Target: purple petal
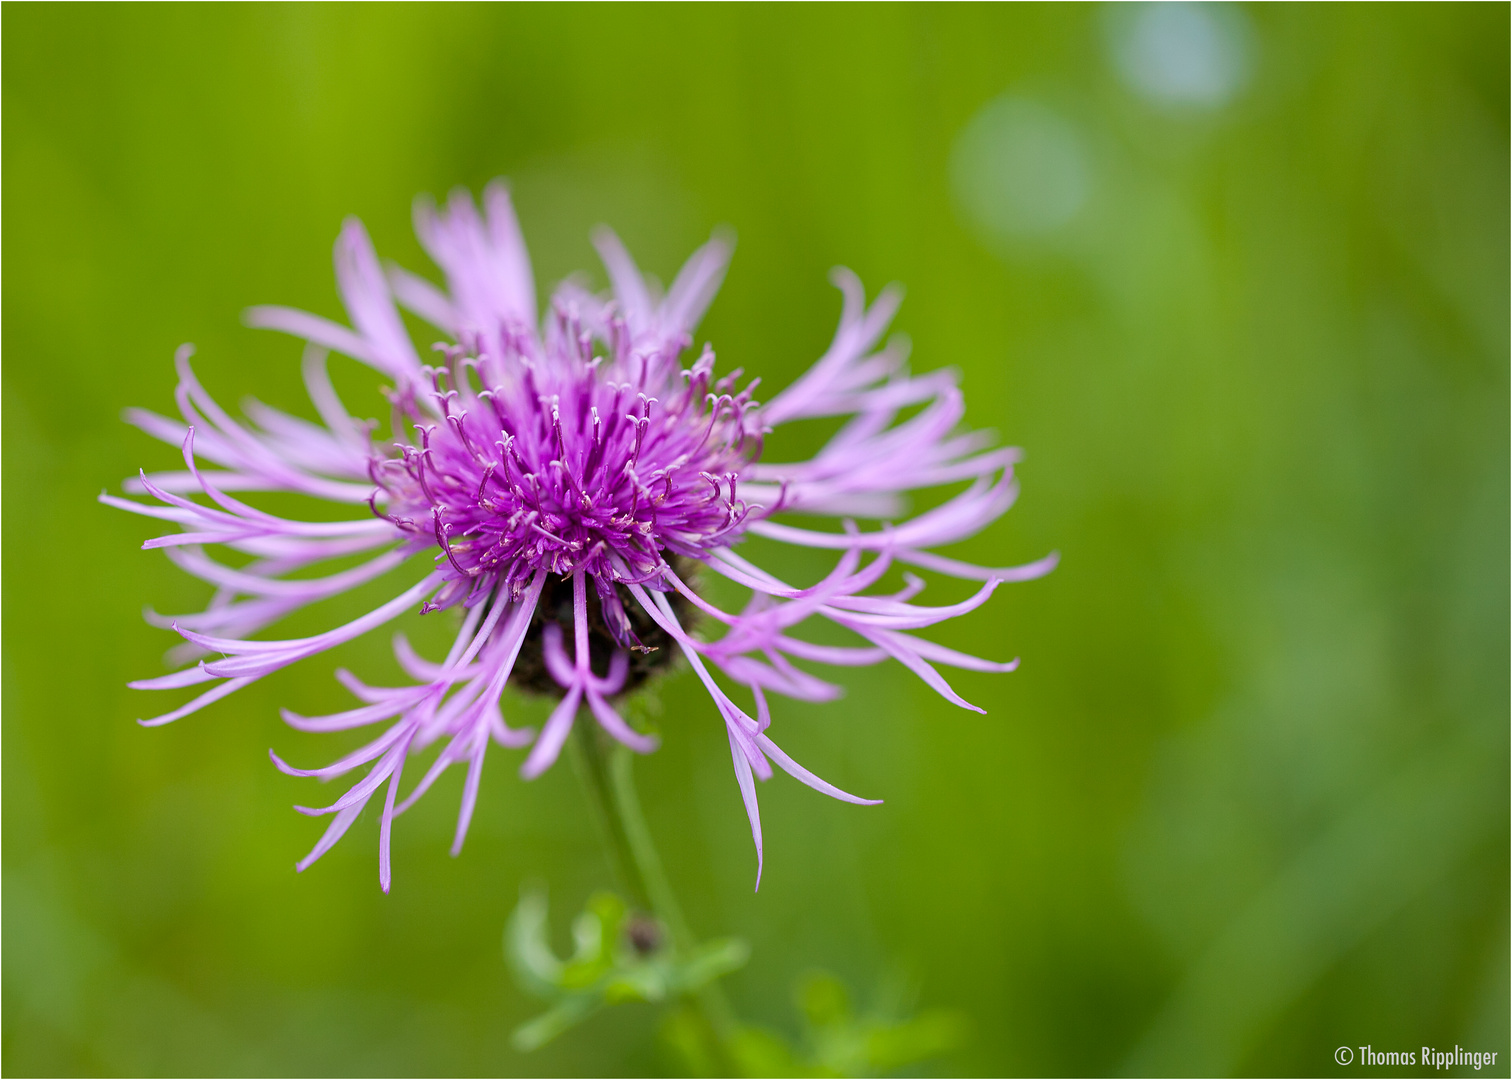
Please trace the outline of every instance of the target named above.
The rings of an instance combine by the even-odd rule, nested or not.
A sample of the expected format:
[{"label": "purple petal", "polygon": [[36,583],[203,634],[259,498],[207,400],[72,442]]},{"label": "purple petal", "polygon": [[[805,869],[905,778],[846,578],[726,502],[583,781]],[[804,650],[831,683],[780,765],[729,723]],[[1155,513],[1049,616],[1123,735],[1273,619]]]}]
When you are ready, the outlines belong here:
[{"label": "purple petal", "polygon": [[797,763],[777,746],[765,733],[756,736],[757,743],[763,751],[785,771],[806,785],[814,789],[839,800],[861,805],[880,805],[883,800],[873,800],[861,798],[850,794],[821,779]]},{"label": "purple petal", "polygon": [[728,731],[733,763],[739,787],[749,820],[758,859],[758,867],[754,891],[759,891],[760,882],[764,865],[762,834],[759,810],[751,768],[746,755],[738,744],[733,726]]}]

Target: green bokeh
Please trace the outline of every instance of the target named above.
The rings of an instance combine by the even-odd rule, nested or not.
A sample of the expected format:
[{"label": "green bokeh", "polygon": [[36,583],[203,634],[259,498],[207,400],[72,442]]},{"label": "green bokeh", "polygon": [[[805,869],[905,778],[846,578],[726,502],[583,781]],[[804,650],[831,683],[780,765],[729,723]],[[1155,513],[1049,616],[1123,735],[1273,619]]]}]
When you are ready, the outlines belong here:
[{"label": "green bokeh", "polygon": [[[1050,579],[1013,587],[936,639],[1025,663],[1013,676],[961,675],[955,684],[988,715],[957,711],[902,671],[849,672],[840,705],[781,704],[774,724],[795,757],[883,808],[836,804],[782,777],[764,787],[767,875],[753,896],[754,859],[717,715],[687,676],[666,687],[663,749],[638,769],[650,821],[697,930],[749,937],[754,960],[727,984],[743,1016],[792,1032],[791,980],[814,966],[837,971],[861,996],[901,976],[925,1006],[964,1010],[973,1038],[940,1069],[964,1074],[1331,1073],[1334,1047],[1463,1046],[1508,1054],[1508,7],[1264,7],[1226,13],[1249,62],[1231,100],[1205,106],[1142,97],[1111,60],[1122,24],[1095,7],[14,6],[4,9],[4,1070],[9,1074],[592,1074],[664,1071],[649,1006],[610,1011],[529,1059],[509,1049],[509,1031],[538,1008],[510,984],[499,936],[523,882],[546,881],[565,912],[608,881],[570,769],[522,783],[515,754],[493,753],[466,852],[446,856],[461,778],[454,775],[396,827],[394,893],[378,892],[373,814],[309,873],[292,872],[323,826],[288,809],[324,793],[273,771],[267,748],[307,765],[330,759],[337,743],[286,730],[276,711],[346,708],[332,667],[389,673],[385,634],[284,672],[166,730],[132,723],[162,707],[123,683],[159,672],[170,635],[143,625],[139,609],[193,610],[207,590],[139,546],[152,524],[94,504],[99,491],[174,454],[118,421],[125,405],[172,410],[172,349],[191,340],[212,393],[302,409],[297,342],[240,326],[245,305],[278,301],[338,317],[328,252],[343,215],[360,215],[384,255],[429,271],[407,224],[411,196],[510,176],[542,287],[592,263],[588,228],[607,220],[664,280],[715,224],[739,231],[734,269],[699,335],[775,389],[822,352],[839,311],[828,268],[848,264],[873,290],[899,279],[916,369],[961,368],[972,422],[1026,448],[1021,505],[957,554],[998,564],[1063,553]],[[1072,223],[1029,236],[978,232],[951,183],[952,146],[978,111],[1004,92],[1047,111],[1076,142],[1089,195]],[[291,633],[358,611],[367,593],[290,624]],[[800,431],[772,451],[785,458],[818,436]]]}]

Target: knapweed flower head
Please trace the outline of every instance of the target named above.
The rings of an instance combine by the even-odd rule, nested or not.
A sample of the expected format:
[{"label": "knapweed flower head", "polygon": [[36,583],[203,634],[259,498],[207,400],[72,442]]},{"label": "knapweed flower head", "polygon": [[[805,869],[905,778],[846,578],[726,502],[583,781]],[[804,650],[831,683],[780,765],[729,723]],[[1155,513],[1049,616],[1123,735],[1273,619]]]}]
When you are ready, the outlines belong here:
[{"label": "knapweed flower head", "polygon": [[[324,733],[387,724],[374,740],[322,769],[275,763],[288,774],[329,779],[367,769],[332,805],[301,811],[333,818],[300,870],[329,850],[381,789],[380,885],[389,888],[391,824],[453,764],[467,767],[453,854],[468,831],[487,747],[527,748],[521,774],[531,779],[554,763],[575,722],[592,722],[634,751],[651,752],[656,742],[624,721],[616,702],[679,653],[704,685],[724,726],[761,866],[761,829],[754,783],[777,767],[833,798],[865,804],[799,765],[772,740],[769,693],[813,702],[837,698],[841,690],[794,661],[854,667],[897,659],[948,700],[968,709],[934,665],[1003,672],[1015,667],[962,654],[911,633],[978,608],[1000,583],[1048,573],[1055,556],[1019,568],[981,568],[930,552],[980,531],[1014,502],[1017,452],[960,429],[964,403],[953,372],[910,375],[901,341],[878,346],[900,300],[887,289],[868,307],[858,279],[836,271],[845,302],[833,344],[802,378],[763,404],[739,370],[720,376],[710,347],[691,355],[692,330],[718,290],[731,246],[719,235],[694,253],[662,297],[607,229],[595,237],[613,289],[604,297],[569,279],[538,318],[531,267],[505,185],[488,187],[481,216],[467,192],[454,193],[443,211],[421,200],[415,220],[422,244],[446,276],[446,291],[398,267],[382,267],[360,222],[348,220],[335,245],[336,278],[352,327],[279,306],[251,309],[248,322],[305,339],[304,375],[319,424],[252,402],[245,423],[223,411],[195,379],[187,346],[177,354],[179,421],[136,409],[126,415],[140,429],[182,447],[184,471],[144,474],[126,485],[155,504],[103,495],[101,501],[182,527],[146,543],[217,588],[204,612],[150,619],[183,635],[178,657],[199,661],[175,673],[130,684],[143,690],[208,686],[190,702],[143,724],[176,721],[275,671],[365,634],[409,610],[461,609],[460,629],[443,660],[424,659],[399,635],[394,652],[413,685],[381,688],[337,672],[361,705],[329,716],[283,715],[293,728]],[[268,641],[252,635],[294,611],[415,563],[428,568],[421,578],[366,615],[314,637]],[[834,569],[815,585],[793,586],[742,557],[737,546],[748,534],[838,554]],[[352,418],[327,376],[329,350],[367,364],[388,378],[388,429]],[[811,461],[763,461],[764,437],[779,424],[819,417],[850,417]],[[935,608],[911,602],[924,584],[910,573],[895,593],[870,593],[895,563],[984,583],[968,600]],[[287,492],[350,505],[353,514],[340,521],[300,521],[259,510],[231,492]],[[539,733],[507,724],[500,697],[507,684],[560,699]],[[698,593],[698,575],[721,575],[752,593],[741,612],[722,611]],[[931,510],[898,522],[905,492],[962,482],[967,486]],[[423,363],[395,304],[435,326],[447,339]],[[855,645],[815,645],[792,632],[812,618],[850,630]],[[425,773],[401,799],[401,779],[409,756],[444,741]],[[839,529],[808,529],[775,520],[784,510],[838,519]],[[364,562],[312,577],[311,566],[359,555]],[[210,556],[214,545],[251,557],[238,567]],[[725,687],[743,687],[747,707]]]}]

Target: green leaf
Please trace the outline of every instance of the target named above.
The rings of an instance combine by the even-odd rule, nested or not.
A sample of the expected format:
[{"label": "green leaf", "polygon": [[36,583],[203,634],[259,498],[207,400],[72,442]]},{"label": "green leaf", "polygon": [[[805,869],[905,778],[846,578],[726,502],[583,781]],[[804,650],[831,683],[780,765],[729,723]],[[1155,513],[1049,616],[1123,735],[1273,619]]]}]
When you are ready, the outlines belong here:
[{"label": "green leaf", "polygon": [[750,946],[741,938],[723,938],[704,943],[695,948],[692,955],[678,965],[678,989],[684,992],[692,992],[715,980],[740,968],[749,960]]},{"label": "green leaf", "polygon": [[627,929],[631,914],[622,899],[607,891],[595,894],[573,922],[574,953],[564,963],[550,947],[548,907],[544,891],[525,891],[506,928],[505,954],[523,988],[552,1004],[548,1011],[517,1028],[512,1039],[522,1051],[537,1048],[607,1005],[636,1001],[657,1002],[695,991],[747,962],[750,947],[739,939],[721,939],[702,944],[683,957],[669,947],[670,937],[657,925],[648,939],[661,945],[631,942]]},{"label": "green leaf", "polygon": [[955,1049],[964,1043],[969,1027],[961,1014],[945,1010],[930,1010],[913,1019],[894,1025],[879,1026],[867,1034],[865,1056],[870,1072],[889,1073],[908,1065],[940,1056]]},{"label": "green leaf", "polygon": [[843,983],[832,974],[822,971],[813,971],[802,976],[795,987],[795,1000],[808,1023],[817,1028],[833,1027],[848,1024],[851,1020],[851,1009],[848,993]]},{"label": "green leaf", "polygon": [[538,1049],[567,1030],[586,1019],[602,1007],[604,1002],[593,995],[580,994],[567,997],[547,1012],[517,1027],[510,1038],[517,1051],[528,1052]]},{"label": "green leaf", "polygon": [[506,926],[504,942],[506,959],[520,984],[535,996],[549,998],[559,985],[563,966],[549,945],[548,904],[544,890],[533,889],[524,891]]}]

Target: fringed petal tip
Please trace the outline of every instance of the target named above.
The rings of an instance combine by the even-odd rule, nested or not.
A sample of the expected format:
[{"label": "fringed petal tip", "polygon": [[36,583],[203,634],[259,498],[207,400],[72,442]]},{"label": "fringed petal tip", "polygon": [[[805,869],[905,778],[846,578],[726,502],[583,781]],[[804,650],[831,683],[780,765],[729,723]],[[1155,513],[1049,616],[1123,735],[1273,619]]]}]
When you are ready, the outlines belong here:
[{"label": "fringed petal tip", "polygon": [[995,568],[990,571],[990,576],[987,580],[998,584],[1023,582],[1038,579],[1048,575],[1057,568],[1061,557],[1059,550],[1054,550],[1041,558],[1016,567]]},{"label": "fringed petal tip", "polygon": [[523,780],[530,781],[535,779],[547,770],[554,761],[532,761],[528,759],[520,766],[519,775]]},{"label": "fringed petal tip", "polygon": [[508,749],[520,749],[531,744],[537,735],[535,729],[530,727],[515,729],[505,727],[502,732],[495,731],[490,733],[495,742],[502,747]]},{"label": "fringed petal tip", "polygon": [[271,748],[267,751],[271,761],[280,772],[293,777],[304,778],[317,775],[319,770],[302,770],[288,764],[276,754],[276,752]]}]

